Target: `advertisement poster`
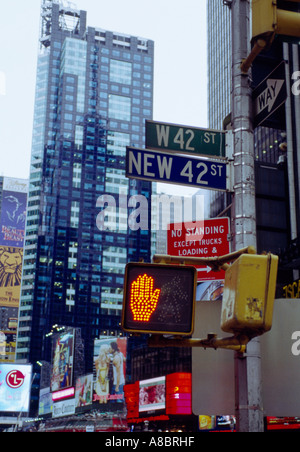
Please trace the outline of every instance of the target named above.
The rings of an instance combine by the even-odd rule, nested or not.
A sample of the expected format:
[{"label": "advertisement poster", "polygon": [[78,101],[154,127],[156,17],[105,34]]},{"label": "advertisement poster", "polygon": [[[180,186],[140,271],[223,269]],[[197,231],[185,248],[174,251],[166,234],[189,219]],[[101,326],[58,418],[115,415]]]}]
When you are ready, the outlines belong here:
[{"label": "advertisement poster", "polygon": [[30,398],[32,369],[31,365],[4,364],[0,363],[0,411],[7,412],[28,412]]},{"label": "advertisement poster", "polygon": [[139,412],[151,411],[156,410],[162,410],[166,408],[166,387],[165,376],[141,381],[140,380],[139,391]]},{"label": "advertisement poster", "polygon": [[20,290],[21,284],[22,270],[23,248],[17,248],[4,246],[0,246],[0,307],[19,307]]},{"label": "advertisement poster", "polygon": [[64,331],[60,334],[56,335],[53,339],[52,360],[51,390],[53,392],[57,391],[61,389],[70,387],[73,383],[73,367],[74,345],[75,330],[72,328],[64,329]]},{"label": "advertisement poster", "polygon": [[93,381],[93,374],[89,374],[78,378],[76,381],[75,394],[75,407],[81,407],[86,406],[92,404]]},{"label": "advertisement poster", "polygon": [[44,415],[52,413],[53,404],[52,399],[52,395],[50,391],[50,387],[48,387],[40,390],[39,403],[39,412],[38,410],[39,415]]},{"label": "advertisement poster", "polygon": [[126,366],[127,338],[106,338],[95,340],[94,346],[94,362],[95,370],[94,393],[93,402],[99,401],[99,403],[124,403],[124,393],[123,389],[125,382]]},{"label": "advertisement poster", "polygon": [[0,322],[1,326],[0,337],[0,362],[11,363],[15,361],[15,356],[16,338],[18,318],[18,311],[20,298],[24,241],[25,231],[26,209],[27,200],[28,180],[10,178],[4,177],[1,196],[0,215]]},{"label": "advertisement poster", "polygon": [[3,246],[0,245],[0,323],[1,327],[0,336],[0,362],[10,363],[15,361],[16,338],[18,321],[18,313],[20,298],[21,285],[22,269],[23,249],[19,248]]},{"label": "advertisement poster", "polygon": [[0,224],[0,245],[4,245],[12,247],[23,247],[25,232],[26,209],[27,205],[27,199],[28,183],[26,180],[9,178],[4,178],[3,185]]}]

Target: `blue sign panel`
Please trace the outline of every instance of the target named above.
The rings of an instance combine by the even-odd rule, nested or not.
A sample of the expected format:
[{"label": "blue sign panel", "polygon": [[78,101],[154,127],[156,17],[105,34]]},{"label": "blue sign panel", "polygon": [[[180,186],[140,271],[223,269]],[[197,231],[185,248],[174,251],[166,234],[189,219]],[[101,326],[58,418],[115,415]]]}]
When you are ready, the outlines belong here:
[{"label": "blue sign panel", "polygon": [[189,157],[176,154],[165,153],[149,150],[127,147],[126,160],[126,177],[131,178],[168,183],[192,186],[202,188],[226,191],[227,169],[227,164],[223,160],[214,161],[193,157]]}]

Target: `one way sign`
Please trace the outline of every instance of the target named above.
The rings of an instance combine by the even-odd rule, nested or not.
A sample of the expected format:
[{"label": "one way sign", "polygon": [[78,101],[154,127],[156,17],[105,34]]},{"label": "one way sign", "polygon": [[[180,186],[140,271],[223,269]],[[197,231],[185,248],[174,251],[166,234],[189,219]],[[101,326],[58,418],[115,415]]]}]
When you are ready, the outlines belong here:
[{"label": "one way sign", "polygon": [[253,92],[254,127],[257,127],[261,125],[279,108],[283,105],[286,100],[287,96],[285,77],[285,63],[284,61],[272,71],[266,79],[261,82]]}]

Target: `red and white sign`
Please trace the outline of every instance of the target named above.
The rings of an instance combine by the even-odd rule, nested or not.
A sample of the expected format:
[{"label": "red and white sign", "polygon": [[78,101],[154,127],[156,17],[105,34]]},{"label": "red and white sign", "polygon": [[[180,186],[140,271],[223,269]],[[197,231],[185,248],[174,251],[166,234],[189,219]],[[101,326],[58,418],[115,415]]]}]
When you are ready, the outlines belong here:
[{"label": "red and white sign", "polygon": [[21,387],[24,382],[25,378],[24,374],[19,370],[13,370],[9,372],[6,377],[6,384],[12,389]]},{"label": "red and white sign", "polygon": [[[229,228],[229,217],[217,218],[201,221],[189,223],[179,223],[171,224],[167,234],[168,254],[174,256],[187,257],[197,257],[201,258],[216,257],[222,256],[230,253]],[[225,271],[214,271],[208,266],[196,266],[198,273],[198,281],[221,280],[225,278]]]}]

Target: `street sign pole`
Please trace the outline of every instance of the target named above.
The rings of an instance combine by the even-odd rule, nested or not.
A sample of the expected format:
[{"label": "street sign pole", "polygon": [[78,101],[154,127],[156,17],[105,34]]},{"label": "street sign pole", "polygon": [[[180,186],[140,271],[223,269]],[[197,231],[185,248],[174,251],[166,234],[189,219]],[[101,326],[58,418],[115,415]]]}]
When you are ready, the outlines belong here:
[{"label": "street sign pole", "polygon": [[[241,66],[242,60],[246,58],[249,53],[250,37],[250,0],[233,0],[231,4],[232,21],[232,113],[234,152],[234,186],[233,209],[233,246],[235,251],[248,245],[256,247],[256,225],[254,159],[254,143],[252,119],[252,96],[248,74],[242,73]],[[237,428],[239,432],[263,432],[262,384],[260,360],[260,343],[258,339],[253,339],[247,346],[247,354],[236,353],[235,360],[235,380]]]}]

